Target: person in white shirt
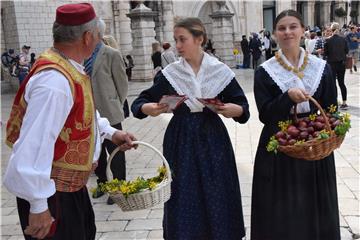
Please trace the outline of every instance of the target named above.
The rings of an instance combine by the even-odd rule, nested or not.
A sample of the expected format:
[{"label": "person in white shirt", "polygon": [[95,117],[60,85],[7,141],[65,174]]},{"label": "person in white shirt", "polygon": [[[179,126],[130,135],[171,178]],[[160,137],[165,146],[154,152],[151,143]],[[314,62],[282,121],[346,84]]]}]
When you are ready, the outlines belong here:
[{"label": "person in white shirt", "polygon": [[51,237],[51,239],[76,240],[82,239],[90,240],[95,239],[96,230],[94,214],[87,189],[86,183],[91,172],[95,167],[100,151],[101,141],[105,138],[113,141],[124,151],[136,146],[132,142],[136,138],[131,134],[111,127],[108,120],[100,117],[94,106],[91,89],[91,83],[81,63],[90,56],[99,40],[98,19],[92,6],[87,3],[61,5],[56,11],[56,18],[53,28],[54,43],[52,48],[40,55],[29,74],[30,76],[21,86],[15,98],[7,129],[7,144],[14,146],[4,177],[4,185],[13,194],[17,196],[17,204],[21,226],[24,232],[25,239],[42,239]]},{"label": "person in white shirt", "polygon": [[21,84],[26,77],[29,72],[30,68],[30,64],[29,51],[31,47],[23,44],[22,51],[19,55],[19,65],[18,63],[19,73],[18,77],[19,81],[19,85],[21,85]]}]

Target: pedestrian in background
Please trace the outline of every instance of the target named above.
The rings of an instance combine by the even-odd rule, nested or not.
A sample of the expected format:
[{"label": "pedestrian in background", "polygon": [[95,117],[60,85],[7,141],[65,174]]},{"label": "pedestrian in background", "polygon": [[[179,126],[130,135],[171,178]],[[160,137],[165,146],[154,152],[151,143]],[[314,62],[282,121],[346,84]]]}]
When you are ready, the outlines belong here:
[{"label": "pedestrian in background", "polygon": [[131,81],[132,75],[132,69],[134,66],[134,62],[132,57],[130,56],[132,55],[126,55],[126,60],[128,61],[124,63],[126,63],[126,73],[128,77],[128,81]]},{"label": "pedestrian in background", "polygon": [[19,84],[20,86],[28,74],[31,66],[30,67],[30,62],[29,51],[31,47],[23,44],[22,51],[19,55],[19,61],[18,65],[19,71],[18,76],[19,82]]},{"label": "pedestrian in background", "polygon": [[172,51],[170,43],[166,42],[164,43],[163,44],[163,48],[164,50],[162,54],[161,55],[162,68],[164,68],[169,64],[173,62],[177,61],[177,59],[174,52]]},{"label": "pedestrian in background", "polygon": [[[354,71],[357,72],[357,68],[356,64],[359,57],[359,47],[360,37],[360,33],[357,32],[356,27],[352,26],[350,28],[350,32],[346,35],[346,39],[348,44],[349,51],[348,55],[352,58],[353,61],[352,64]],[[352,67],[350,70],[351,74],[353,72]]]},{"label": "pedestrian in background", "polygon": [[161,51],[160,44],[159,42],[154,42],[152,45],[152,52],[153,50],[151,57],[153,64],[153,69],[154,67],[153,74],[155,77],[156,73],[162,69],[161,55]]},{"label": "pedestrian in background", "polygon": [[339,36],[339,23],[334,23],[330,26],[333,33],[332,36],[325,41],[324,50],[324,56],[331,67],[332,71],[333,79],[335,82],[336,78],[341,91],[342,100],[342,104],[340,105],[340,109],[346,110],[350,107],[347,104],[347,89],[345,83],[345,74],[346,68],[345,70],[346,57],[349,51],[347,42],[343,37]]},{"label": "pedestrian in background", "polygon": [[[85,70],[90,77],[92,86],[96,109],[98,109],[100,115],[106,117],[109,121],[112,127],[119,130],[122,130],[122,126],[121,122],[125,119],[124,110],[124,106],[128,91],[128,83],[123,58],[119,50],[115,48],[119,45],[112,36],[104,36],[106,24],[101,18],[99,21],[99,37],[105,42],[112,45],[110,47],[102,42],[98,43],[91,57],[85,61]],[[106,139],[105,139],[102,145],[97,168],[94,170],[97,177],[97,187],[92,194],[93,198],[98,198],[104,194],[101,190],[99,185],[107,181],[106,171],[107,161],[107,153],[111,154],[117,147],[117,145]],[[119,151],[114,157],[110,167],[114,179],[125,180],[126,178],[126,169],[125,152]],[[110,205],[114,203],[112,199],[109,196],[106,203]]]},{"label": "pedestrian in background", "polygon": [[253,33],[253,36],[251,40],[250,41],[249,45],[250,51],[252,55],[252,60],[253,68],[255,71],[257,67],[258,67],[262,53],[261,46],[262,48],[262,45],[257,33]]}]

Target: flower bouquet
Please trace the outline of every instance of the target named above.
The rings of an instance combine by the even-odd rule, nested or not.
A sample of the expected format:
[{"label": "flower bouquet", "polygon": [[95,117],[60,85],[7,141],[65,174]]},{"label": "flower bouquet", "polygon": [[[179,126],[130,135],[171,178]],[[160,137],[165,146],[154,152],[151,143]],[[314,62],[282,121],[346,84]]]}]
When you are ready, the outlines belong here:
[{"label": "flower bouquet", "polygon": [[310,98],[319,109],[321,114],[312,114],[307,117],[298,119],[296,116],[296,105],[295,108],[294,121],[290,120],[284,121],[280,121],[278,125],[280,129],[275,135],[271,137],[267,147],[267,151],[276,153],[279,151],[284,153],[289,156],[296,158],[307,160],[319,160],[324,158],[331,154],[333,150],[334,150],[340,146],[347,132],[351,126],[350,121],[350,115],[347,113],[342,113],[337,111],[336,106],[331,105],[326,113],[316,101],[315,99]]}]

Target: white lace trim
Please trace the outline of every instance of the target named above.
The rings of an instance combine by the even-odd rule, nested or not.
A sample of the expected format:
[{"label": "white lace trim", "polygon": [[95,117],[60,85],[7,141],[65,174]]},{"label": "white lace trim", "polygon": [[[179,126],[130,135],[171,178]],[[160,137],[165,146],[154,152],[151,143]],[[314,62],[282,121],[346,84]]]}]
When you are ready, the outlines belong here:
[{"label": "white lace trim", "polygon": [[[326,64],[324,60],[320,59],[310,54],[308,56],[308,63],[306,67],[303,72],[304,76],[302,80],[294,73],[292,71],[288,71],[278,63],[278,61],[273,57],[261,65],[279,87],[284,94],[288,89],[296,87],[303,89],[312,96],[316,91],[320,83]],[[297,104],[297,112],[302,113],[309,112],[310,108],[309,101]],[[301,48],[301,54],[298,68],[303,64],[305,50]],[[281,56],[285,63],[292,66],[286,58],[280,51]]]},{"label": "white lace trim", "polygon": [[204,52],[204,56],[197,77],[194,73],[191,67],[185,59],[181,58],[177,61],[166,66],[162,71],[163,74],[175,90],[180,95],[185,95],[189,98],[185,102],[192,112],[201,112],[205,106],[195,98],[215,98],[231,81],[235,77],[235,73],[226,65],[214,57],[213,57]]}]

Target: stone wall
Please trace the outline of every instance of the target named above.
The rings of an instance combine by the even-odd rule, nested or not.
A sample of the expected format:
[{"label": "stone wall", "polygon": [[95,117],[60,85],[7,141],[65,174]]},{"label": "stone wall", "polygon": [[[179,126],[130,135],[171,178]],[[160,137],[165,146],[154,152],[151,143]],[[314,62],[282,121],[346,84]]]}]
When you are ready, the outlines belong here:
[{"label": "stone wall", "polygon": [[[52,0],[50,1],[5,1],[1,2],[1,7],[3,15],[2,18],[4,28],[2,31],[4,41],[2,41],[1,48],[5,49],[13,48],[16,52],[20,52],[22,46],[26,44],[31,46],[30,52],[33,52],[38,55],[52,45],[52,25],[55,19],[55,12],[57,7],[66,3],[76,2],[77,1]],[[113,33],[113,25],[111,7],[111,2],[109,1],[104,2],[94,1],[94,7],[98,15],[106,21],[109,29],[108,33]]]}]

